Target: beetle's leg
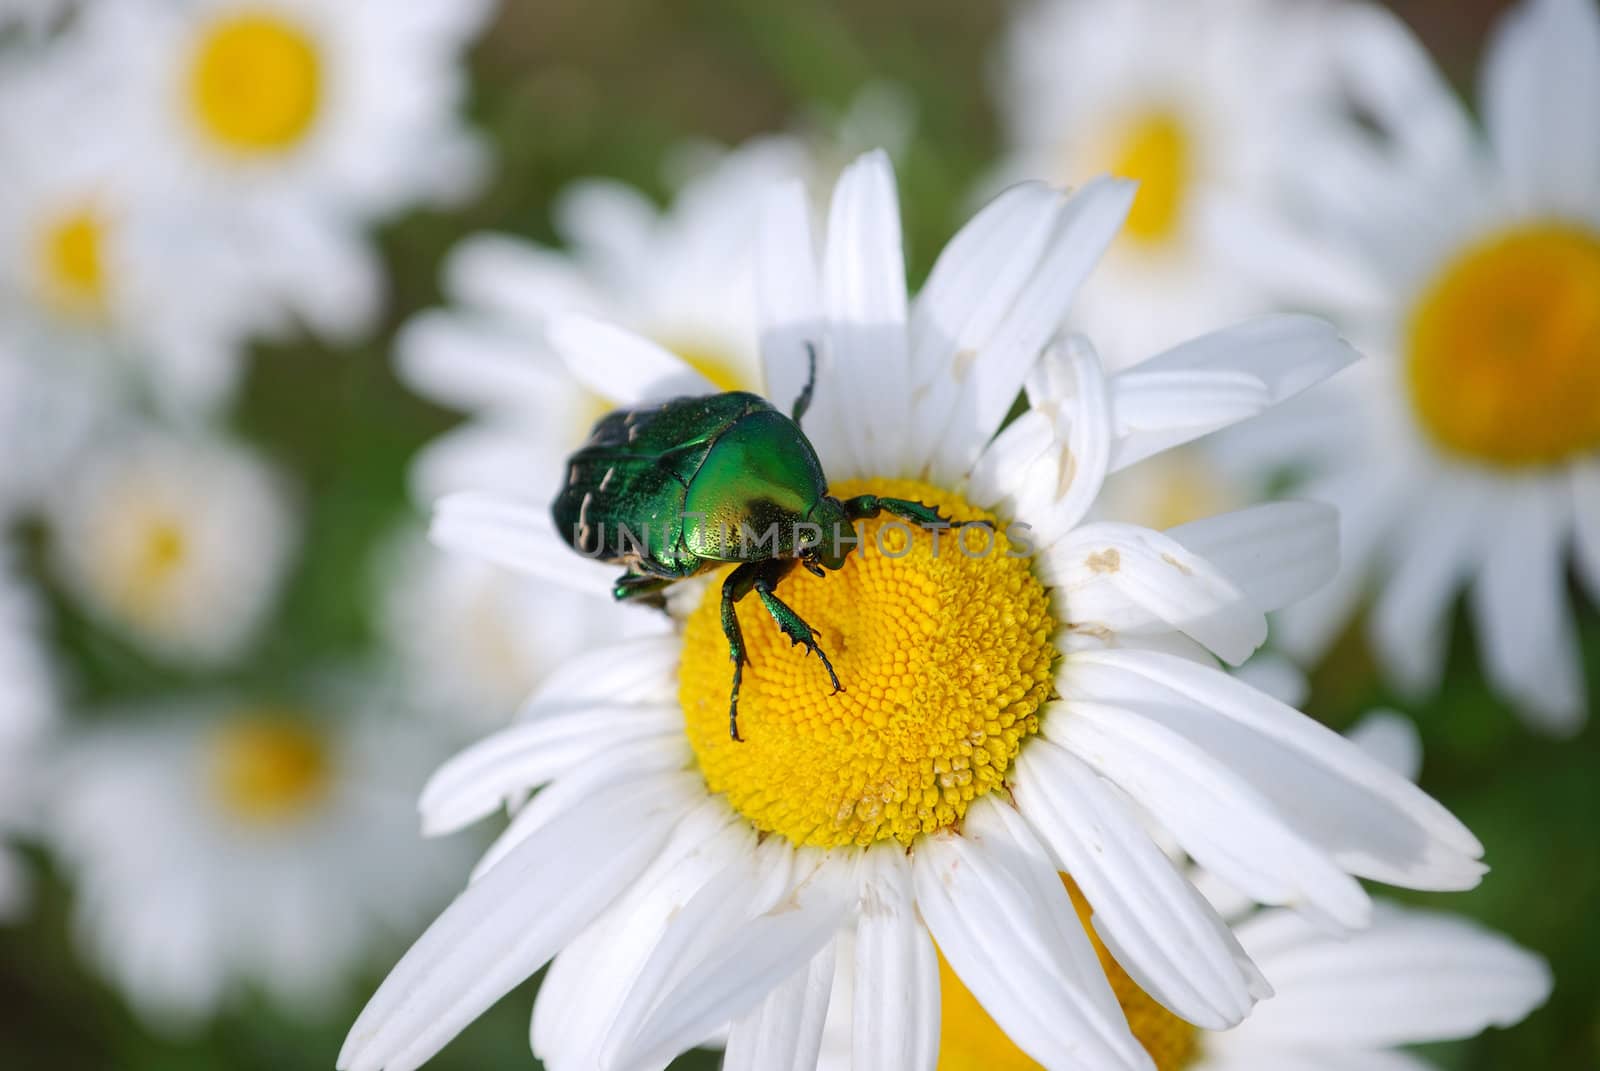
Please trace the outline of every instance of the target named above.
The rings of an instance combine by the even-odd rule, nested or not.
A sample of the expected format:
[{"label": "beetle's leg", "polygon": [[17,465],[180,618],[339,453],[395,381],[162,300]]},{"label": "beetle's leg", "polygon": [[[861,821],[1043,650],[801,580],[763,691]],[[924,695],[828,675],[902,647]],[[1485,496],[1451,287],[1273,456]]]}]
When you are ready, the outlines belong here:
[{"label": "beetle's leg", "polygon": [[775,585],[793,568],[794,559],[772,559],[761,564],[765,566],[755,578],[754,587],[763,604],[785,635],[791,639],[791,645],[802,645],[808,653],[814,653],[820,658],[830,678],[835,694],[844,690],[830,661],[816,640],[814,632],[793,609],[783,602],[774,592]]},{"label": "beetle's leg", "polygon": [[794,403],[792,411],[792,419],[799,424],[812,401],[817,369],[817,355],[815,343],[807,339],[805,345],[808,358],[808,378],[801,392]]},{"label": "beetle's leg", "polygon": [[871,518],[884,511],[908,521],[926,526],[953,524],[950,520],[939,514],[937,510],[917,502],[893,498],[886,498],[866,494],[844,500],[842,504],[847,516],[852,520]]},{"label": "beetle's leg", "polygon": [[734,666],[729,713],[730,737],[736,741],[742,741],[738,731],[737,710],[743,669],[749,659],[734,605],[754,588],[758,574],[765,562],[749,562],[736,567],[724,580],[721,591],[721,625],[729,646],[729,654]]},{"label": "beetle's leg", "polygon": [[646,575],[630,571],[625,573],[614,582],[612,593],[614,598],[619,601],[636,601],[660,608],[665,607],[665,599],[661,593],[667,587],[675,581],[671,578]]}]

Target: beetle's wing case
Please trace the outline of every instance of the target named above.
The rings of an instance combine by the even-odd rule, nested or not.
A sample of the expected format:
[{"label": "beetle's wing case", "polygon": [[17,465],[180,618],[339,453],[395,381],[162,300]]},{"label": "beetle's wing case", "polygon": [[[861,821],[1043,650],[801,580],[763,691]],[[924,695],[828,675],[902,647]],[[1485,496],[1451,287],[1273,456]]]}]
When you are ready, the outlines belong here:
[{"label": "beetle's wing case", "polygon": [[612,411],[596,423],[587,442],[570,456],[563,485],[552,505],[552,518],[562,538],[581,553],[655,572],[679,575],[694,562],[682,543],[683,511],[688,488],[720,434],[748,413],[773,409],[764,399],[741,391],[716,395],[678,398],[650,408]]}]

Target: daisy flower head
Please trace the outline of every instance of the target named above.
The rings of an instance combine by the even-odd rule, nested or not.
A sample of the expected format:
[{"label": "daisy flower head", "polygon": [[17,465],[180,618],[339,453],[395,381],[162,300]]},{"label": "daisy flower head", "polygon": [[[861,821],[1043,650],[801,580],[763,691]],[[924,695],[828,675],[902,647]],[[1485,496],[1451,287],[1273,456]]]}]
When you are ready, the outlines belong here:
[{"label": "daisy flower head", "polygon": [[280,474],[241,446],[140,428],[105,441],[58,486],[47,507],[54,563],[65,586],[95,618],[155,655],[196,664],[220,664],[240,655],[271,611],[297,544],[297,512]]},{"label": "daisy flower head", "polygon": [[0,359],[31,365],[82,395],[129,394],[178,416],[212,411],[229,397],[238,380],[243,337],[261,322],[238,268],[172,204],[156,196],[139,179],[140,146],[129,134],[125,113],[101,47],[76,33],[0,69],[0,149],[8,163],[0,175]]},{"label": "daisy flower head", "polygon": [[1376,655],[1398,686],[1421,697],[1439,685],[1457,596],[1466,590],[1487,678],[1537,729],[1574,733],[1586,719],[1587,693],[1568,603],[1567,558],[1570,545],[1582,587],[1600,601],[1600,10],[1591,0],[1527,0],[1509,13],[1489,41],[1479,92],[1484,125],[1476,126],[1403,24],[1375,7],[1350,7],[1333,26],[1350,89],[1371,123],[1324,123],[1324,136],[1286,163],[1318,221],[1271,266],[1275,280],[1295,286],[1294,300],[1335,312],[1376,359],[1246,433],[1253,455],[1286,461],[1306,476],[1301,492],[1339,507],[1345,563],[1336,582],[1284,615],[1279,637],[1289,652],[1313,660],[1326,649],[1367,593],[1373,600],[1366,627]]},{"label": "daisy flower head", "polygon": [[361,681],[321,683],[305,701],[204,696],[153,704],[65,742],[54,770],[44,826],[50,845],[76,883],[75,930],[83,955],[116,985],[139,1014],[157,1029],[182,1033],[246,992],[259,992],[285,1007],[309,1012],[335,998],[381,942],[414,926],[454,888],[457,862],[449,846],[417,850],[410,798],[436,742],[421,724],[363,691]]},{"label": "daisy flower head", "polygon": [[[419,501],[431,502],[443,493],[472,489],[546,497],[554,493],[564,457],[585,440],[594,421],[611,407],[604,394],[567,371],[546,333],[551,317],[580,311],[622,325],[671,351],[721,389],[757,389],[761,376],[755,333],[749,240],[762,196],[776,181],[804,173],[809,161],[803,144],[796,139],[772,137],[752,141],[709,162],[701,150],[698,168],[678,188],[670,206],[660,210],[644,193],[617,181],[590,178],[571,185],[555,203],[555,226],[568,249],[563,252],[504,234],[470,236],[451,253],[443,284],[452,306],[418,315],[406,326],[397,344],[397,370],[410,387],[430,399],[470,413],[472,420],[424,449],[415,466],[412,481]],[[530,489],[529,478],[549,481]]]},{"label": "daisy flower head", "polygon": [[1109,366],[1117,367],[1224,323],[1268,310],[1266,295],[1258,284],[1222,260],[1234,247],[1222,237],[1253,229],[1252,213],[1269,195],[1273,154],[1305,99],[1331,93],[1314,4],[1263,0],[1206,0],[1176,5],[1157,0],[1038,0],[1020,12],[997,58],[998,92],[1011,150],[1000,170],[1006,180],[1036,177],[1077,184],[1103,172],[1138,181],[1139,191],[1122,232],[1074,307],[1071,323],[1094,339]]},{"label": "daisy flower head", "polygon": [[[1150,820],[1261,903],[1294,906],[1330,929],[1363,927],[1372,908],[1356,876],[1421,888],[1470,888],[1480,877],[1479,843],[1437,803],[1333,733],[1221,671],[1214,656],[1241,663],[1265,638],[1265,614],[1322,582],[1332,572],[1334,521],[1324,506],[1274,504],[1165,531],[1083,521],[1106,474],[1260,411],[1344,366],[1354,355],[1326,324],[1304,316],[1263,319],[1189,342],[1113,376],[1082,337],[1053,344],[1069,301],[1123,221],[1134,191],[1108,178],[1068,195],[1036,183],[1012,188],[980,212],[947,246],[915,302],[907,297],[895,179],[886,157],[869,153],[840,176],[818,249],[803,186],[787,182],[768,195],[757,237],[759,337],[767,396],[795,399],[816,353],[815,391],[803,424],[833,494],[910,498],[967,527],[934,552],[932,531],[880,516],[861,524],[861,547],[824,578],[796,570],[774,592],[819,638],[845,690],[832,694],[819,660],[801,656],[753,597],[731,607],[749,653],[737,711],[741,739],[729,738],[730,648],[714,594],[686,606],[673,633],[586,652],[545,681],[516,723],[446,764],[422,795],[426,830],[456,830],[510,801],[523,804],[464,892],[402,960],[353,1026],[339,1063],[348,1071],[415,1069],[505,991],[554,958],[534,1010],[533,1051],[552,1069],[656,1067],[729,1025],[727,1067],[813,1066],[840,956],[854,965],[852,1067],[875,1070],[931,1067],[939,1044],[940,956],[1023,1051],[1049,1068],[1150,1068],[1057,874],[1070,873],[1097,915],[1096,932],[1152,1000],[1206,1029],[1234,1026],[1269,989],[1257,966],[1145,829]],[[715,388],[655,343],[613,326],[574,316],[553,332],[575,374],[626,408]],[[616,572],[572,554],[541,510],[474,496],[446,501],[435,524],[438,539],[582,585],[607,586]],[[999,430],[1020,390],[1031,408]]]},{"label": "daisy flower head", "polygon": [[0,922],[15,918],[27,901],[27,881],[21,862],[12,856],[8,841],[17,833],[30,831],[35,819],[33,804],[41,784],[33,767],[56,721],[58,701],[55,679],[40,633],[42,624],[36,600],[14,571],[9,550],[0,553],[0,680],[5,681],[0,693]]},{"label": "daisy flower head", "polygon": [[116,71],[132,131],[143,148],[144,181],[183,204],[189,226],[227,251],[278,320],[296,319],[333,338],[348,338],[370,330],[382,303],[383,279],[376,253],[363,233],[369,225],[420,203],[456,201],[475,187],[483,167],[483,146],[463,127],[459,114],[467,89],[461,54],[492,11],[492,0],[422,0],[398,6],[378,0],[204,0],[180,5],[155,0],[126,0],[94,7],[85,30]]}]

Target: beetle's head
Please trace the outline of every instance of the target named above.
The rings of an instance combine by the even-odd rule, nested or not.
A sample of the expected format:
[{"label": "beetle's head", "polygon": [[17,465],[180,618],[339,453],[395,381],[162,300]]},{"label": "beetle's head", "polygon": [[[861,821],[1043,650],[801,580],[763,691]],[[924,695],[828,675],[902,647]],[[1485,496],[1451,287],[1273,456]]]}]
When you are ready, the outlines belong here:
[{"label": "beetle's head", "polygon": [[816,545],[802,550],[801,559],[830,570],[841,568],[854,545],[855,529],[840,500],[830,495],[822,495],[808,513],[807,521],[820,529],[820,540]]}]

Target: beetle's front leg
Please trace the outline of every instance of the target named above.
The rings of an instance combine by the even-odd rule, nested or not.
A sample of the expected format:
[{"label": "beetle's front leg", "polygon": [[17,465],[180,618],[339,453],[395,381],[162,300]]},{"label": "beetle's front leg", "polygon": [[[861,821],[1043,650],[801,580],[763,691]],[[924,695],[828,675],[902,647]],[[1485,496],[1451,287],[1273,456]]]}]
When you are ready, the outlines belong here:
[{"label": "beetle's front leg", "polygon": [[924,526],[939,525],[950,526],[952,522],[930,507],[913,501],[863,494],[843,501],[842,505],[848,518],[852,520],[868,519],[884,512]]},{"label": "beetle's front leg", "polygon": [[734,664],[729,716],[730,737],[736,741],[742,741],[738,731],[737,709],[743,669],[749,660],[736,611],[735,604],[753,589],[760,569],[764,562],[748,562],[737,567],[725,578],[721,591],[721,626],[729,645],[730,658]]},{"label": "beetle's front leg", "polygon": [[835,694],[844,690],[830,661],[816,640],[814,632],[798,614],[775,594],[775,586],[794,567],[795,559],[773,559],[766,562],[754,581],[754,588],[768,612],[791,641],[791,645],[803,645],[808,653],[815,653],[822,662],[830,678]]},{"label": "beetle's front leg", "polygon": [[660,609],[665,609],[665,599],[661,592],[676,581],[672,578],[648,575],[630,571],[625,573],[614,582],[612,592],[614,599],[621,601],[637,601]]}]

